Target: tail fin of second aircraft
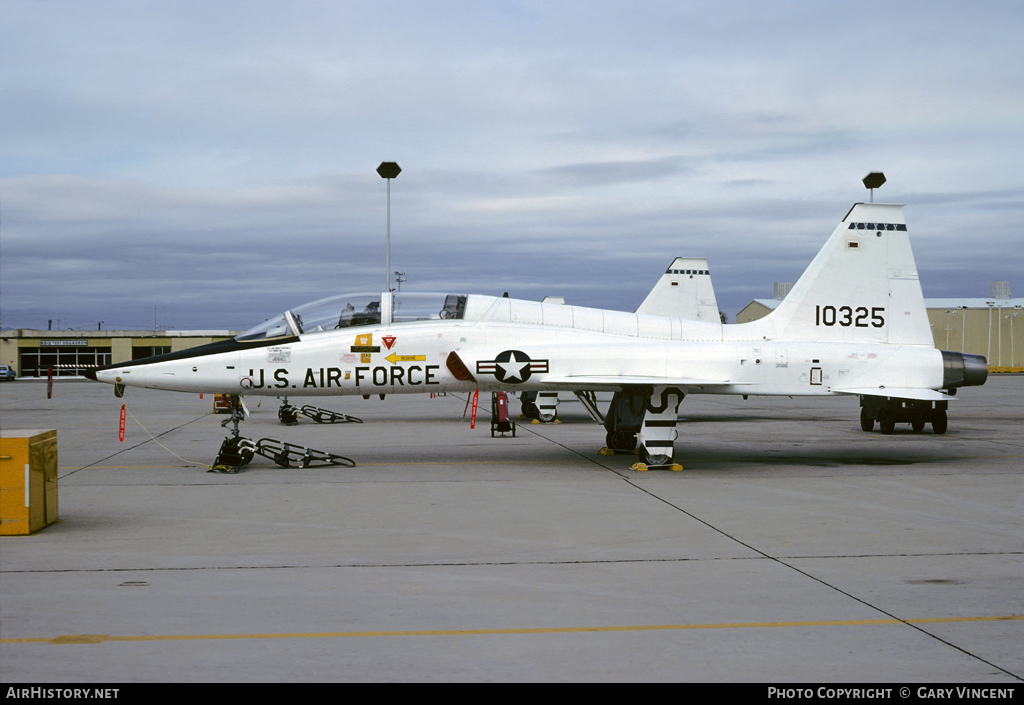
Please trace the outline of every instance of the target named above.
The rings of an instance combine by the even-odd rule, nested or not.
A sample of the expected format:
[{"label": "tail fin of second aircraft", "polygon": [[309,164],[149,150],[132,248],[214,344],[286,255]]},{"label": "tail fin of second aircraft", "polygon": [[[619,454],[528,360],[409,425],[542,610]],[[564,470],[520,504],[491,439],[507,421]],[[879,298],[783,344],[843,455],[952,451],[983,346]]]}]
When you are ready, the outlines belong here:
[{"label": "tail fin of second aircraft", "polygon": [[679,258],[674,260],[636,311],[637,313],[717,323],[721,320],[708,268],[706,258]]},{"label": "tail fin of second aircraft", "polygon": [[832,342],[862,342],[934,346],[914,259],[901,206],[877,204],[855,204],[776,310],[762,320],[768,328],[765,337]]}]

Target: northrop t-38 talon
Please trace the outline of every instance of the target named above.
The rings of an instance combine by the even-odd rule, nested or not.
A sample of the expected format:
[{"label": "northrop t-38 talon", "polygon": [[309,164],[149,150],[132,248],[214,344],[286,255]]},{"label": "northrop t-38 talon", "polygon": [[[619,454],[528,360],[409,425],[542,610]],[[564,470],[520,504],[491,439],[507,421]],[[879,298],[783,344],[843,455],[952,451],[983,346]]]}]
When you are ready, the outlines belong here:
[{"label": "northrop t-38 talon", "polygon": [[[859,396],[862,430],[871,431],[877,419],[884,435],[892,432],[896,423],[910,423],[917,432],[930,423],[935,433],[946,432],[948,403],[959,387],[984,384],[988,365],[982,356],[935,349],[901,205],[854,204],[779,307],[764,318],[744,324],[721,324],[715,303],[684,315],[674,314],[670,294],[652,294],[636,313],[479,295],[394,293],[341,295],[295,308],[230,340],[141,360],[104,366],[89,376],[111,384],[177,391],[289,397],[509,390],[518,392],[603,391],[615,393],[604,420],[607,447],[628,451],[638,446],[641,464],[667,465],[673,462],[678,406],[687,394]],[[706,268],[672,270],[686,281],[707,276]]]}]

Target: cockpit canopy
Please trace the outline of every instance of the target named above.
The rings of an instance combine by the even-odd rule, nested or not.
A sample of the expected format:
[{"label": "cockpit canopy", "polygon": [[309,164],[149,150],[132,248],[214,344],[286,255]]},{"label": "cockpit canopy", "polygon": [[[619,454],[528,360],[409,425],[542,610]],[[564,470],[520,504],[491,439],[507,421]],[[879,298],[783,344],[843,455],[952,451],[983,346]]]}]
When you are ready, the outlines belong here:
[{"label": "cockpit canopy", "polygon": [[364,292],[338,295],[301,305],[263,323],[237,336],[236,340],[247,341],[328,331],[337,329],[391,323],[401,323],[418,321],[464,319],[467,298],[466,295],[412,292],[369,293]]}]

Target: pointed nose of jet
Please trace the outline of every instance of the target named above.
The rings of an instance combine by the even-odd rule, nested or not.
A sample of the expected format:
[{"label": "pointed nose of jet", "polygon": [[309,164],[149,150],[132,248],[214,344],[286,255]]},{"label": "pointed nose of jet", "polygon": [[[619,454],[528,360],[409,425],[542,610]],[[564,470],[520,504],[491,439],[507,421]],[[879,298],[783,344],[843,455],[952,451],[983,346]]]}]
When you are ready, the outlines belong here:
[{"label": "pointed nose of jet", "polygon": [[116,377],[117,375],[117,366],[111,365],[83,371],[83,376],[91,380],[111,384],[117,383]]}]

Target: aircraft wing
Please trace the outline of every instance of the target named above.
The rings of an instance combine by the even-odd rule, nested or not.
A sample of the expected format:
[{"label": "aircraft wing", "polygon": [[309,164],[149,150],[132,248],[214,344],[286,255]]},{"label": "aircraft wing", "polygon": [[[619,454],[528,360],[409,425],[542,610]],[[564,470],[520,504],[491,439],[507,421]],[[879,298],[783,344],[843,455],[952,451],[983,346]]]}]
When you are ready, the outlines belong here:
[{"label": "aircraft wing", "polygon": [[957,397],[948,395],[936,390],[916,388],[876,387],[865,387],[867,388],[831,389],[835,393],[840,394],[873,396],[932,401],[953,400]]},{"label": "aircraft wing", "polygon": [[596,375],[569,375],[561,377],[548,376],[544,378],[545,383],[556,384],[596,386],[620,386],[624,385],[671,386],[722,385],[728,384],[732,381],[724,378],[716,379],[684,378],[657,376],[627,375],[606,376]]},{"label": "aircraft wing", "polygon": [[450,352],[446,365],[456,378],[465,381],[486,380],[492,375],[500,382],[522,383],[536,374],[543,374],[543,384],[563,387],[570,390],[579,389],[612,388],[619,389],[625,386],[706,386],[731,384],[732,380],[723,376],[715,378],[686,377],[670,375],[616,374],[565,374],[556,376],[548,374],[549,359],[531,359],[524,351],[506,350],[493,359],[465,352]]}]

